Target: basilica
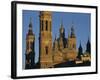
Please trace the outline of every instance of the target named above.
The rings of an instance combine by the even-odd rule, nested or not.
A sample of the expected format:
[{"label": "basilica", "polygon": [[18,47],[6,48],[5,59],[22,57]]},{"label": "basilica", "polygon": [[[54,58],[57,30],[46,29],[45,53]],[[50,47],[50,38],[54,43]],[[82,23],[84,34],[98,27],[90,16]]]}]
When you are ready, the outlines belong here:
[{"label": "basilica", "polygon": [[33,69],[37,67],[40,68],[54,68],[56,64],[57,66],[58,64],[58,66],[63,63],[66,65],[67,65],[67,62],[74,62],[75,66],[77,64],[82,64],[87,61],[90,62],[91,60],[90,43],[89,39],[86,46],[86,50],[84,54],[83,53],[82,47],[80,42],[80,45],[78,51],[76,47],[76,42],[77,38],[75,34],[74,26],[73,23],[70,27],[70,32],[69,30],[67,38],[65,35],[65,30],[62,22],[61,21],[59,32],[59,37],[57,37],[55,36],[54,42],[52,39],[52,35],[55,35],[52,32],[52,12],[48,11],[40,11],[39,20],[40,24],[39,39],[39,59],[38,63],[35,63],[35,48],[34,50],[35,44],[34,46],[35,42],[35,34],[32,30],[32,20],[30,20],[28,33],[26,35],[26,45],[25,62],[25,69]]}]

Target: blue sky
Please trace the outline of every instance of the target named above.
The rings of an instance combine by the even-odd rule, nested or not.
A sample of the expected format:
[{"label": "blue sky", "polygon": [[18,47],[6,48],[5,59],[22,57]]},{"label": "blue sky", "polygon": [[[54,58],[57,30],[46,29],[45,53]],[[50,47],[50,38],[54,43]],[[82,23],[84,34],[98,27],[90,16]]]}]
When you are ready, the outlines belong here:
[{"label": "blue sky", "polygon": [[[81,43],[83,48],[84,52],[86,48],[86,43],[88,39],[89,37],[90,39],[90,28],[91,24],[90,26],[91,15],[88,13],[77,13],[61,12],[52,12],[52,32],[53,42],[56,34],[57,38],[59,35],[59,30],[61,22],[63,22],[63,26],[65,29],[65,36],[68,37],[68,32],[70,29],[73,22],[74,26],[74,27],[77,40],[77,50],[81,41]],[[23,23],[22,28],[23,26],[22,37],[23,35],[22,40],[22,49],[23,49],[22,51],[23,55],[22,53],[23,57],[23,65],[25,65],[25,57],[26,41],[26,35],[28,31],[29,21],[30,23],[30,17],[32,17],[33,32],[35,35],[35,59],[36,63],[38,61],[39,51],[39,39],[38,41],[39,35],[39,27],[40,29],[39,20],[39,11],[23,10],[22,17],[23,21],[22,21]]]}]

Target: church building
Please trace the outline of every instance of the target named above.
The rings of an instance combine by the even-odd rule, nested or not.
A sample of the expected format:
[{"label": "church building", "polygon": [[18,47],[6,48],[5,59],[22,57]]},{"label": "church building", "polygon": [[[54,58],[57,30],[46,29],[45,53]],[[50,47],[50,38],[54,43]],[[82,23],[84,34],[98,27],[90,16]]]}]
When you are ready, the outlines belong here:
[{"label": "church building", "polygon": [[25,53],[26,51],[25,56],[25,69],[29,69],[34,68],[35,60],[35,49],[34,51],[35,43],[35,36],[32,29],[32,19],[30,18],[29,28],[28,32],[26,36],[26,49]]},{"label": "church building", "polygon": [[[52,33],[52,27],[55,27],[53,26],[52,25],[52,12],[48,11],[40,11],[39,18],[40,25],[39,28],[40,26],[39,35],[39,52],[38,67],[41,68],[52,68],[56,66],[54,65],[58,65],[62,63],[71,62],[71,61],[74,62],[78,59],[84,61],[81,61],[81,62],[89,60],[90,62],[91,58],[91,55],[88,53],[92,53],[90,51],[90,44],[89,40],[88,40],[86,48],[86,54],[84,54],[89,56],[84,56],[83,53],[82,47],[80,42],[80,45],[78,50],[80,51],[77,51],[76,44],[77,37],[76,37],[74,28],[74,24],[73,23],[70,27],[69,33],[68,31],[68,36],[65,36],[65,29],[63,25],[63,22],[61,22],[59,32],[59,36],[58,38],[55,36],[54,42],[51,35],[57,35]],[[32,21],[30,18],[29,28],[28,32],[26,36],[26,50],[25,57],[26,55],[25,64],[25,69],[33,69],[38,66],[37,65],[35,62],[35,34],[33,33],[32,26]],[[79,61],[75,62],[78,63],[79,63]]]},{"label": "church building", "polygon": [[40,58],[39,60],[40,62],[40,67],[43,68],[47,68],[54,67],[55,64],[57,64],[67,61],[71,61],[75,60],[77,56],[76,45],[76,37],[74,31],[73,24],[71,27],[71,34],[70,32],[68,38],[65,37],[65,30],[62,23],[61,23],[59,31],[59,38],[56,38],[55,36],[55,40],[56,41],[52,42],[52,12],[46,11],[41,11],[40,14],[40,32],[39,37],[40,35],[39,39],[40,45],[39,44],[40,49],[39,47],[40,53],[39,51],[40,56],[39,54]]}]

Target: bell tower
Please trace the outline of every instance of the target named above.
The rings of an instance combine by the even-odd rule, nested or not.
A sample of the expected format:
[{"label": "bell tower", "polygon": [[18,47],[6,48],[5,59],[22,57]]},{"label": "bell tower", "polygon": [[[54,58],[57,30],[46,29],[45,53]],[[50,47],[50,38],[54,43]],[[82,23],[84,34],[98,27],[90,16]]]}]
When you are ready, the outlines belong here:
[{"label": "bell tower", "polygon": [[61,23],[59,31],[60,35],[58,36],[60,36],[59,39],[59,48],[61,51],[64,47],[64,42],[65,34],[65,30],[62,23]]},{"label": "bell tower", "polygon": [[26,58],[25,65],[25,69],[29,69],[34,68],[35,60],[34,61],[35,57],[35,52],[34,48],[35,42],[35,35],[33,34],[32,25],[32,19],[30,18],[29,28],[28,32],[26,36],[26,55],[25,53]]},{"label": "bell tower", "polygon": [[48,68],[53,67],[52,64],[53,60],[52,62],[52,13],[49,11],[41,11],[40,14],[40,32],[39,36],[40,50],[39,48],[40,52],[39,50],[40,56],[40,68]]},{"label": "bell tower", "polygon": [[71,29],[71,33],[72,34],[68,35],[68,48],[71,49],[75,49],[76,51],[76,37],[74,31],[73,25],[72,25]]},{"label": "bell tower", "polygon": [[73,25],[72,23],[71,29],[71,33],[69,34],[68,32],[68,46],[67,44],[68,51],[67,56],[66,56],[69,61],[71,61],[75,60],[77,56],[76,45],[76,38],[73,26]]}]

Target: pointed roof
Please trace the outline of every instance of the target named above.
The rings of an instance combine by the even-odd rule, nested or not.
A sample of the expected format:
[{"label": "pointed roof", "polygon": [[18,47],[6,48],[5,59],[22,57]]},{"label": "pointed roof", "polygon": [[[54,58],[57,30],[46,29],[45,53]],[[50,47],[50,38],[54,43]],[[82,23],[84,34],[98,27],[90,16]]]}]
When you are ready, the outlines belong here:
[{"label": "pointed roof", "polygon": [[86,46],[86,52],[92,53],[91,52],[91,44],[89,38],[88,39]]},{"label": "pointed roof", "polygon": [[87,46],[88,45],[90,45],[90,41],[88,36]]},{"label": "pointed roof", "polygon": [[70,38],[70,30],[68,28],[68,38]]},{"label": "pointed roof", "polygon": [[29,29],[30,28],[32,28],[32,17],[30,17]]},{"label": "pointed roof", "polygon": [[58,50],[58,42],[55,34],[55,39],[53,44],[53,48],[54,50]]},{"label": "pointed roof", "polygon": [[61,32],[59,33],[63,33],[65,30],[63,26],[63,21],[61,19],[60,27],[59,31]]},{"label": "pointed roof", "polygon": [[88,43],[90,43],[90,40],[88,36]]},{"label": "pointed roof", "polygon": [[63,28],[63,20],[61,20],[61,22],[60,27]]},{"label": "pointed roof", "polygon": [[71,28],[71,32],[74,33],[74,23],[72,21]]},{"label": "pointed roof", "polygon": [[80,43],[79,48],[81,48],[82,50],[81,40]]},{"label": "pointed roof", "polygon": [[57,40],[56,35],[55,36],[55,40]]},{"label": "pointed roof", "polygon": [[71,29],[71,33],[70,37],[73,38],[75,38],[74,26],[73,22],[72,21]]},{"label": "pointed roof", "polygon": [[33,35],[32,24],[32,17],[30,17],[30,21],[29,26],[28,35]]}]

